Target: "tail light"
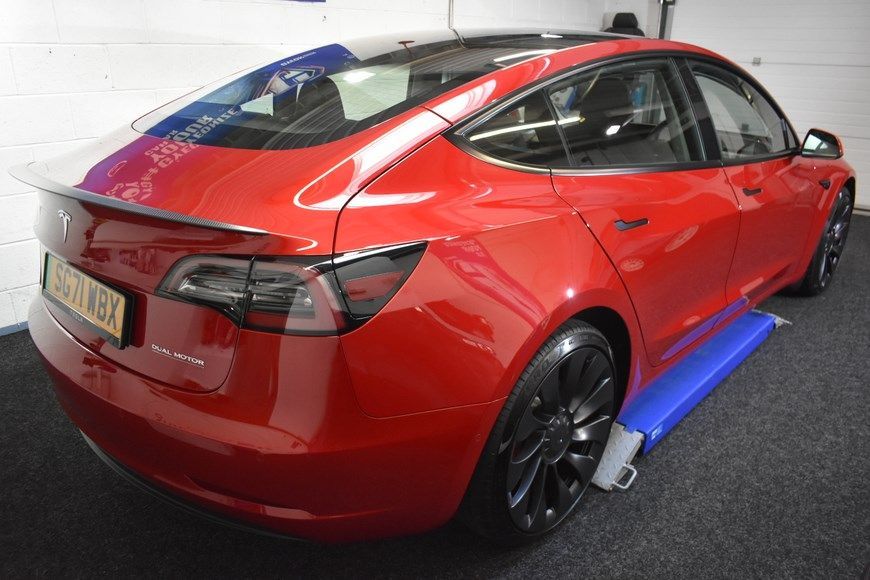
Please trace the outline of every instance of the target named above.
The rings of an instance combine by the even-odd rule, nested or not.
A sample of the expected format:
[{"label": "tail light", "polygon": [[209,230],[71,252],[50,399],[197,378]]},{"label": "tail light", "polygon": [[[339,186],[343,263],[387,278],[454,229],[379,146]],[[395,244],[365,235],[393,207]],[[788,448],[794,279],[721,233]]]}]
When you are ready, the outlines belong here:
[{"label": "tail light", "polygon": [[335,273],[349,313],[353,319],[364,320],[379,312],[405,282],[421,258],[426,247],[426,243],[413,243],[404,245],[352,253],[337,256],[334,260]]},{"label": "tail light", "polygon": [[333,257],[239,257],[204,255],[189,256],[176,263],[160,285],[157,295],[214,308],[244,328],[288,334],[338,334],[356,328],[382,309],[408,278],[425,251],[425,242],[351,253]]}]

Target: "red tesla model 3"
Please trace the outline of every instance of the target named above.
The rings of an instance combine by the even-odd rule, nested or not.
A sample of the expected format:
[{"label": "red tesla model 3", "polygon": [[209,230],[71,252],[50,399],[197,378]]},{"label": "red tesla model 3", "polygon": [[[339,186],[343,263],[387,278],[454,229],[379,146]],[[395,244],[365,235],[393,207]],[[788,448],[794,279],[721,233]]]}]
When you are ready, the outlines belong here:
[{"label": "red tesla model 3", "polygon": [[328,541],[347,541],[421,532],[459,515],[477,532],[504,542],[528,541],[550,531],[575,509],[598,465],[614,419],[647,385],[739,315],[783,288],[816,295],[829,285],[843,250],[855,193],[855,178],[835,135],[812,129],[801,144],[783,112],[760,85],[737,66],[704,49],[674,42],[568,32],[492,31],[386,36],[324,46],[231,77],[171,103],[80,151],[14,172],[40,190],[37,234],[42,246],[42,297],[31,307],[30,329],[63,407],[98,455],[117,470],[160,495],[218,518],[285,535]]}]

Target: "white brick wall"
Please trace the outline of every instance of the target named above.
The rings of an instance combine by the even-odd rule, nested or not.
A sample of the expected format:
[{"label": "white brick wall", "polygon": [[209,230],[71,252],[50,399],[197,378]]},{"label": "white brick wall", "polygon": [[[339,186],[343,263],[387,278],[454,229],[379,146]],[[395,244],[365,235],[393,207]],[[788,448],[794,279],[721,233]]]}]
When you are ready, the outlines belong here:
[{"label": "white brick wall", "polygon": [[[38,246],[31,229],[36,205],[32,189],[7,176],[7,167],[56,155],[83,144],[196,87],[256,63],[342,39],[392,31],[447,27],[449,0],[369,0],[328,0],[324,3],[306,3],[283,0],[0,0],[0,332],[25,322],[28,302],[38,291]],[[455,0],[455,24],[459,27],[487,27],[510,25],[598,30],[602,27],[604,10],[613,0]]]}]

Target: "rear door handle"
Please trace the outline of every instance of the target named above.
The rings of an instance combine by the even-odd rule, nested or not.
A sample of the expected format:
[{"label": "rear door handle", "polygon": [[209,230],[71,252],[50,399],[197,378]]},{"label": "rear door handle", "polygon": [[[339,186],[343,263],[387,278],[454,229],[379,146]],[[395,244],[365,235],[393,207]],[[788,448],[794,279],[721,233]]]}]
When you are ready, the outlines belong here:
[{"label": "rear door handle", "polygon": [[752,189],[748,188],[743,188],[743,193],[747,196],[753,196],[762,193],[763,189],[761,188]]},{"label": "rear door handle", "polygon": [[641,218],[633,221],[627,222],[620,219],[614,222],[615,225],[618,230],[623,231],[629,230],[638,227],[646,225],[650,222],[647,218]]},{"label": "rear door handle", "polygon": [[819,183],[824,189],[828,189],[831,187],[831,183],[830,179],[820,179]]}]

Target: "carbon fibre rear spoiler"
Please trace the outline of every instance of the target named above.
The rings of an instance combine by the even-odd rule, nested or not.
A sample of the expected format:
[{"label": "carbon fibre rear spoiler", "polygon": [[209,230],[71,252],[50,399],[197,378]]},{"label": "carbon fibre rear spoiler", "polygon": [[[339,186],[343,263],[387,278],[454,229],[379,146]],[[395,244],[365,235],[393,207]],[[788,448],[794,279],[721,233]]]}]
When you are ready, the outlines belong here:
[{"label": "carbon fibre rear spoiler", "polygon": [[9,174],[20,181],[41,190],[84,202],[111,208],[128,213],[136,214],[172,222],[195,226],[203,228],[253,235],[269,235],[266,230],[222,222],[129,202],[116,198],[109,197],[56,182],[30,168],[32,162],[8,168]]}]

